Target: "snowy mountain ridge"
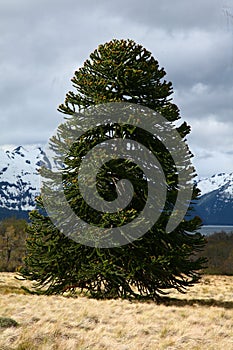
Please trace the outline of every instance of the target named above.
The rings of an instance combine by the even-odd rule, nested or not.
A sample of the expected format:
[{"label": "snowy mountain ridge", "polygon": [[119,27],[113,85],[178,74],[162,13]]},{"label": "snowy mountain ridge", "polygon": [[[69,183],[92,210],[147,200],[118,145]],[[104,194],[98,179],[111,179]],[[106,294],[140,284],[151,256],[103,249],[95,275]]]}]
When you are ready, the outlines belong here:
[{"label": "snowy mountain ridge", "polygon": [[221,189],[221,187],[224,192],[225,197],[233,197],[233,173],[228,174],[224,173],[220,173],[212,176],[208,178],[202,178],[197,181],[198,188],[201,190],[201,195],[204,195],[210,192]]}]

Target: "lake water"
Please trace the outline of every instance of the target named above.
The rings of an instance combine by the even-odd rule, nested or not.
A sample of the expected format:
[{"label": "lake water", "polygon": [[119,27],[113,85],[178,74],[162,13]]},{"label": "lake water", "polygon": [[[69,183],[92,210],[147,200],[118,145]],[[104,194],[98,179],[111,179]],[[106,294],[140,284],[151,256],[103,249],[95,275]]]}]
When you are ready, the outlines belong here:
[{"label": "lake water", "polygon": [[209,225],[205,225],[199,230],[202,234],[206,235],[210,235],[214,233],[215,232],[219,232],[223,231],[227,233],[233,232],[233,226],[223,226]]}]

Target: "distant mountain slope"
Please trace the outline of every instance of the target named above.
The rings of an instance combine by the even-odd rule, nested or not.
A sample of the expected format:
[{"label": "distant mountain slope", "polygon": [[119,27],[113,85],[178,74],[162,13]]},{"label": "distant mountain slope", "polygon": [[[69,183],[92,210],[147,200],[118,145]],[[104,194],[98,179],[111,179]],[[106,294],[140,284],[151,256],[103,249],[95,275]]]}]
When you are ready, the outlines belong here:
[{"label": "distant mountain slope", "polygon": [[30,210],[35,209],[35,198],[39,193],[39,187],[40,187],[38,170],[41,161],[44,157],[44,153],[41,147],[33,146],[28,146],[27,148],[20,146],[10,150],[0,149],[0,219],[10,216],[22,217],[25,218]]},{"label": "distant mountain slope", "polygon": [[209,178],[200,179],[197,184],[199,189],[201,190],[201,196],[195,205],[195,210],[196,214],[202,218],[204,224],[209,225],[233,225],[233,173],[228,174],[224,173],[213,175],[213,176]]}]

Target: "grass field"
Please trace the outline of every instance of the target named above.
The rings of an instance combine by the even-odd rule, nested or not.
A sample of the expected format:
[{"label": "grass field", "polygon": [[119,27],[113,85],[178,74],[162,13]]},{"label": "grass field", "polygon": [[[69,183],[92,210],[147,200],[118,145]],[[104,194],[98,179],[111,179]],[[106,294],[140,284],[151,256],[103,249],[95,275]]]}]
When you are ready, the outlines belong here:
[{"label": "grass field", "polygon": [[95,300],[84,297],[71,298],[59,296],[40,296],[26,294],[19,286],[24,285],[29,286],[29,281],[21,282],[14,279],[14,273],[0,273],[0,317],[10,317],[19,323],[17,327],[0,328],[0,350],[7,350],[13,349],[22,350],[26,349],[35,350],[88,350],[148,350],[169,349],[202,350],[233,349],[233,277],[227,276],[203,276],[201,283],[191,288],[187,294],[171,293],[167,301],[159,305],[153,302],[132,302],[125,300]]}]

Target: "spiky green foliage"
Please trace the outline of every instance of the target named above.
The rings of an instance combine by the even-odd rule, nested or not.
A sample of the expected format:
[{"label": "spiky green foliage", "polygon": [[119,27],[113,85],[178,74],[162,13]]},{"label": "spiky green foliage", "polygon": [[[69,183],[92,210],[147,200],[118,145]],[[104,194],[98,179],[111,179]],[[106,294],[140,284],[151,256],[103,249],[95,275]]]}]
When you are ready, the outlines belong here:
[{"label": "spiky green foliage", "polygon": [[[110,124],[94,128],[80,137],[72,146],[66,158],[63,177],[65,194],[68,202],[77,215],[90,223],[101,227],[120,226],[134,219],[143,208],[147,199],[147,184],[141,170],[136,164],[125,160],[112,161],[103,166],[97,177],[97,189],[104,199],[110,201],[116,198],[115,184],[122,178],[128,178],[133,185],[135,193],[132,202],[122,211],[112,214],[94,210],[87,205],[80,194],[77,178],[79,166],[85,154],[97,144],[114,137],[131,139],[140,142],[156,156],[163,168],[168,186],[165,209],[156,223],[145,235],[131,243],[117,248],[94,248],[76,243],[65,236],[53,225],[49,218],[37,211],[31,212],[31,223],[28,230],[27,250],[28,254],[25,260],[25,267],[21,269],[21,273],[25,278],[37,281],[37,287],[45,287],[45,293],[59,293],[80,288],[94,297],[131,297],[144,296],[156,299],[170,287],[182,291],[200,279],[199,271],[205,262],[204,258],[194,259],[195,253],[201,249],[205,242],[203,236],[194,232],[200,227],[200,221],[197,217],[189,221],[183,220],[171,234],[167,233],[165,228],[177,197],[177,169],[171,156],[160,140],[144,130],[126,125],[120,128],[118,124]],[[92,106],[108,102],[128,102],[147,107],[162,114],[167,120],[172,122],[179,119],[179,108],[171,102],[172,84],[164,79],[166,72],[146,49],[130,40],[113,40],[110,42],[99,46],[81,68],[76,71],[72,81],[76,92],[68,92],[64,104],[59,106],[59,111],[65,114],[72,124],[73,112],[80,112]],[[53,138],[52,143],[58,154],[64,143],[69,142],[65,128],[61,127],[57,138]],[[183,139],[190,131],[190,127],[184,122],[177,130]],[[198,190],[194,189],[193,199],[197,197]],[[43,208],[43,204],[40,198],[37,203]]]}]

